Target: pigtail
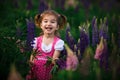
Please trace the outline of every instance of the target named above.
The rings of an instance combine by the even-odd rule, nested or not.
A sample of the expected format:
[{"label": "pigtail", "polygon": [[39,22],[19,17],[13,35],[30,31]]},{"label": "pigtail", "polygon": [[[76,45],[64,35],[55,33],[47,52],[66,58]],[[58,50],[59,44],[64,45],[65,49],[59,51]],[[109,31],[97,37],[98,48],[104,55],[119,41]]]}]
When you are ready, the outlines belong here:
[{"label": "pigtail", "polygon": [[35,17],[35,25],[38,27],[40,27],[40,22],[41,18],[40,14],[37,14]]},{"label": "pigtail", "polygon": [[60,14],[59,17],[58,21],[59,20],[58,22],[60,29],[64,28],[65,24],[66,26],[67,20],[66,16]]}]

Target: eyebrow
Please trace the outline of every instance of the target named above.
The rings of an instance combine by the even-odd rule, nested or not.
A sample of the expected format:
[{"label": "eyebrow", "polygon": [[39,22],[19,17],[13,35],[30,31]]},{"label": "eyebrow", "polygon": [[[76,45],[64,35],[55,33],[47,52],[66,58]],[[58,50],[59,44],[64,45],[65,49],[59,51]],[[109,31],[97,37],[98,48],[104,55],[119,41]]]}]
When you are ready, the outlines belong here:
[{"label": "eyebrow", "polygon": [[[56,19],[52,19],[52,21],[58,21]],[[42,19],[45,20],[49,20],[47,19]]]}]

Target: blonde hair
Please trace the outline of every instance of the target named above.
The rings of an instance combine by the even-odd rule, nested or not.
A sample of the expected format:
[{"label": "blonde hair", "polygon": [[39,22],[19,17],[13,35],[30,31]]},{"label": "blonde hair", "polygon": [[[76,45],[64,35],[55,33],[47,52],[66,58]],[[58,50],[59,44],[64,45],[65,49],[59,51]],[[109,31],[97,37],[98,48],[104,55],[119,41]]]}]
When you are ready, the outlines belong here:
[{"label": "blonde hair", "polygon": [[[43,13],[39,14],[38,13],[35,17],[35,25],[38,27],[42,26],[41,25],[42,19],[43,19],[45,15],[52,15],[56,17],[58,25],[59,25],[59,29],[60,29],[64,28],[65,24],[66,26],[67,20],[66,16],[63,15],[56,12],[57,11],[51,10],[45,10]],[[56,34],[58,34],[57,32]]]}]

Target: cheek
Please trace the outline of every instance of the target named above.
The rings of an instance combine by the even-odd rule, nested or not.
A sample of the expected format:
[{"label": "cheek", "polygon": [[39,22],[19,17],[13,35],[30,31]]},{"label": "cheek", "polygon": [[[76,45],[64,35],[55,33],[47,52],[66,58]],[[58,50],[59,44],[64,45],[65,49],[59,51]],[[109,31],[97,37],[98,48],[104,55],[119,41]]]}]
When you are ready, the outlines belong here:
[{"label": "cheek", "polygon": [[39,27],[43,30],[44,30],[44,27],[42,26]]},{"label": "cheek", "polygon": [[41,24],[40,27],[41,28],[43,29],[44,28],[44,24]]}]

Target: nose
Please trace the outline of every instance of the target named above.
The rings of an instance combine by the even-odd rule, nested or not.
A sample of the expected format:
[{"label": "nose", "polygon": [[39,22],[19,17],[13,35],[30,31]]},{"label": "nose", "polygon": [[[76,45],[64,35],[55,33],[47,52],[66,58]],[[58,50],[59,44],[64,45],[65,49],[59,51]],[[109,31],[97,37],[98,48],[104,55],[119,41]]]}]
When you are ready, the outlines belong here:
[{"label": "nose", "polygon": [[51,23],[49,20],[47,23],[48,26],[52,24]]}]

